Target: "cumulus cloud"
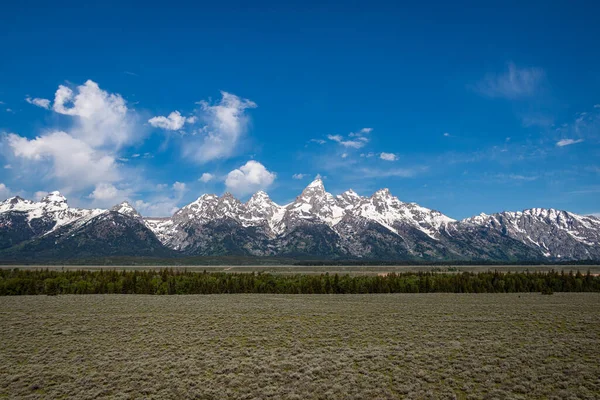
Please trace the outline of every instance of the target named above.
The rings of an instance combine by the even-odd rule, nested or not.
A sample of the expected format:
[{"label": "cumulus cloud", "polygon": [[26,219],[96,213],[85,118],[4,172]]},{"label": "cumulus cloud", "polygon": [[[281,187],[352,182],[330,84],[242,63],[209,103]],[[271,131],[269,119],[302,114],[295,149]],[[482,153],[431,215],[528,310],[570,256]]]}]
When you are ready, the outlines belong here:
[{"label": "cumulus cloud", "polygon": [[53,109],[57,113],[76,117],[76,123],[69,133],[95,147],[109,145],[118,147],[136,140],[138,132],[134,129],[135,116],[129,112],[125,101],[120,94],[113,94],[101,89],[96,82],[89,80],[77,87],[74,92],[70,87],[60,85],[55,94]]},{"label": "cumulus cloud", "polygon": [[0,183],[0,200],[2,200],[6,199],[11,196],[11,191],[4,183]]},{"label": "cumulus cloud", "polygon": [[197,102],[201,106],[200,118],[206,125],[195,135],[188,136],[183,150],[184,156],[189,157],[200,163],[205,163],[213,160],[227,158],[233,155],[242,137],[248,129],[249,119],[246,110],[258,107],[252,100],[241,98],[233,94],[221,91],[222,98],[218,104],[212,104],[206,101]]},{"label": "cumulus cloud", "polygon": [[50,100],[42,98],[36,98],[26,97],[25,99],[27,103],[32,104],[45,109],[49,110],[50,108]]},{"label": "cumulus cloud", "polygon": [[567,146],[583,142],[585,140],[581,139],[576,139],[578,140],[572,139],[561,139],[563,140],[559,140],[556,144],[556,146],[561,147]]},{"label": "cumulus cloud", "polygon": [[36,191],[34,194],[34,199],[37,201],[39,201],[49,193],[45,191]]},{"label": "cumulus cloud", "polygon": [[188,188],[186,184],[181,182],[174,182],[172,185],[160,184],[156,187],[159,191],[163,191],[168,188],[172,189],[166,193],[155,193],[145,200],[137,200],[132,203],[137,210],[144,216],[159,217],[171,216],[179,209],[178,205],[182,200],[184,195]]},{"label": "cumulus cloud", "polygon": [[126,190],[121,190],[116,187],[110,183],[100,183],[96,185],[94,190],[88,197],[94,200],[95,205],[101,204],[104,206],[110,206],[118,203],[125,200],[129,196],[130,192]]},{"label": "cumulus cloud", "polygon": [[391,153],[382,152],[381,154],[380,152],[380,157],[382,160],[389,161],[396,161],[398,158],[395,154]]},{"label": "cumulus cloud", "polygon": [[508,64],[508,70],[500,74],[489,74],[480,82],[475,87],[476,91],[485,96],[492,98],[501,98],[514,99],[531,96],[537,93],[545,79],[545,73],[543,69],[534,67],[529,67],[519,68],[512,62]]},{"label": "cumulus cloud", "polygon": [[136,209],[141,214],[148,217],[165,217],[172,216],[179,208],[177,205],[180,200],[172,198],[165,198],[163,199],[155,200],[146,202],[142,200],[136,200],[133,204]]},{"label": "cumulus cloud", "polygon": [[199,179],[199,181],[206,183],[214,179],[215,178],[213,174],[209,173],[203,173]]},{"label": "cumulus cloud", "polygon": [[186,185],[185,183],[180,182],[176,181],[172,186],[173,190],[178,193],[182,193],[186,191],[187,190]]},{"label": "cumulus cloud", "polygon": [[296,180],[300,180],[303,179],[309,175],[307,174],[297,173],[292,175],[292,178]]},{"label": "cumulus cloud", "polygon": [[233,193],[241,196],[249,194],[259,190],[263,190],[269,187],[274,181],[276,177],[276,174],[267,170],[262,164],[254,160],[250,160],[244,165],[237,169],[235,169],[228,173],[225,181],[226,189]]},{"label": "cumulus cloud", "polygon": [[168,130],[172,130],[174,131],[182,129],[184,125],[187,121],[187,119],[181,115],[179,111],[172,111],[167,117],[161,116],[156,116],[148,120],[151,126]]},{"label": "cumulus cloud", "polygon": [[[40,176],[40,179],[54,179],[64,192],[69,193],[76,192],[87,193],[93,188],[99,190],[88,199],[99,199],[109,189],[109,185],[122,179],[124,166],[117,161],[124,160],[118,153],[122,146],[132,143],[140,138],[140,131],[137,127],[137,115],[128,109],[125,101],[121,95],[102,90],[96,82],[89,80],[82,85],[74,87],[60,85],[56,91],[51,109],[56,113],[70,116],[70,126],[63,130],[47,130],[33,139],[13,134],[4,135],[4,140],[8,148],[12,150],[15,157],[24,160],[22,168],[43,168],[47,173]],[[50,100],[36,98],[32,99],[28,97],[26,101],[41,107],[50,108]]]},{"label": "cumulus cloud", "polygon": [[23,158],[27,160],[39,162],[48,162],[52,166],[48,170],[49,177],[56,178],[69,189],[62,189],[67,191],[93,185],[99,182],[112,182],[119,179],[119,174],[114,156],[102,151],[98,151],[82,140],[73,137],[66,132],[58,131],[40,136],[30,140],[15,134],[7,135],[7,141],[15,156]]}]

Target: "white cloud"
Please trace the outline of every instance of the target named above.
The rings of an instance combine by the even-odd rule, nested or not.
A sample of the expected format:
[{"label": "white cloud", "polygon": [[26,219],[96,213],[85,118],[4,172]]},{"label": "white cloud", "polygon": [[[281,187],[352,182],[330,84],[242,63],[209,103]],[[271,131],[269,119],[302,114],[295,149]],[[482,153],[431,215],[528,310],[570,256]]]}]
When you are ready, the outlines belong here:
[{"label": "white cloud", "polygon": [[540,177],[533,175],[509,174],[508,175],[504,174],[498,174],[493,177],[495,178],[502,181],[514,181],[529,182],[537,180]]},{"label": "white cloud", "polygon": [[151,126],[168,130],[179,130],[183,127],[187,120],[186,118],[181,115],[179,111],[172,111],[167,117],[161,116],[156,116],[148,120]]},{"label": "white cloud", "polygon": [[88,197],[95,200],[104,202],[108,200],[112,202],[116,202],[120,201],[119,196],[123,193],[112,184],[108,183],[101,183],[96,185],[94,190]]},{"label": "white cloud", "polygon": [[360,137],[366,134],[368,134],[372,132],[373,128],[362,128],[359,132],[355,133],[352,132],[347,136],[352,137]]},{"label": "white cloud", "polygon": [[214,175],[210,173],[203,173],[199,179],[199,181],[206,183],[214,179]]},{"label": "white cloud", "polygon": [[75,138],[64,132],[58,131],[39,136],[32,140],[13,134],[7,135],[7,141],[15,156],[31,161],[51,163],[52,168],[48,169],[49,177],[56,178],[67,187],[62,190],[66,192],[103,182],[111,182],[120,179],[114,156],[104,152],[96,150],[82,140]]},{"label": "white cloud", "polygon": [[[38,176],[42,180],[54,179],[62,191],[68,194],[73,192],[88,193],[94,187],[99,190],[90,199],[99,199],[109,186],[100,186],[120,181],[124,174],[124,166],[119,161],[127,160],[117,153],[123,145],[132,143],[141,137],[137,114],[129,110],[122,96],[104,91],[95,82],[88,80],[82,85],[72,88],[60,84],[55,94],[52,110],[60,114],[71,116],[69,128],[64,130],[47,130],[37,137],[32,139],[9,133],[4,138],[8,146],[16,157],[24,161],[19,169],[30,169],[29,176]],[[50,107],[50,102],[43,99],[34,99],[26,98],[28,102],[46,108]]]},{"label": "white cloud", "polygon": [[364,178],[378,178],[393,177],[410,178],[422,173],[429,169],[426,167],[416,167],[412,168],[380,169],[365,168],[355,171],[355,174],[360,174]]},{"label": "white cloud", "polygon": [[32,104],[45,109],[49,110],[50,108],[50,100],[42,98],[36,98],[26,97],[25,99],[27,103]]},{"label": "white cloud", "polygon": [[163,217],[172,216],[179,208],[177,205],[180,200],[178,199],[165,198],[161,200],[146,202],[142,200],[136,200],[133,204],[136,209],[141,214],[145,216],[152,217]]},{"label": "white cloud", "polygon": [[328,135],[327,137],[329,140],[334,141],[345,147],[347,147],[357,149],[364,147],[367,142],[368,142],[368,138],[361,137],[356,140],[344,140],[344,138],[340,135]]},{"label": "white cloud", "polygon": [[119,147],[136,139],[139,132],[134,129],[134,115],[128,112],[125,100],[118,94],[112,94],[100,89],[97,83],[89,80],[76,88],[77,93],[68,87],[60,85],[55,94],[53,110],[58,113],[77,117],[77,123],[70,131],[71,135],[80,139],[94,147],[109,145]]},{"label": "white cloud", "polygon": [[[363,147],[369,142],[369,138],[365,136],[371,132],[372,132],[373,128],[363,128],[356,133],[352,132],[348,134],[348,138],[344,138],[343,136],[338,134],[334,135],[327,135],[328,139],[337,143],[344,147],[349,148],[358,149]],[[354,139],[348,139],[352,137]]]},{"label": "white cloud", "polygon": [[387,161],[395,161],[399,158],[395,155],[396,154],[383,152],[381,153],[380,154],[380,159]]},{"label": "white cloud", "polygon": [[300,180],[306,177],[308,174],[297,173],[292,175],[292,178],[296,180]]},{"label": "white cloud", "polygon": [[185,183],[180,182],[176,181],[172,186],[173,190],[178,193],[182,193],[186,191],[187,190],[186,185]]},{"label": "white cloud", "polygon": [[242,196],[259,190],[263,190],[267,188],[272,184],[276,177],[276,174],[269,171],[260,163],[251,159],[244,165],[237,169],[235,169],[228,173],[225,181],[226,189],[235,194]]},{"label": "white cloud", "polygon": [[0,183],[0,200],[2,200],[6,199],[11,196],[11,191],[4,183]]},{"label": "white cloud", "polygon": [[255,103],[250,100],[241,98],[233,94],[222,91],[222,99],[218,104],[212,105],[206,101],[197,102],[201,107],[201,118],[206,124],[197,135],[188,136],[183,151],[184,156],[192,158],[199,163],[203,163],[217,159],[227,158],[234,154],[240,140],[248,129],[249,118],[245,110],[258,107]]},{"label": "white cloud", "polygon": [[309,143],[310,142],[313,142],[321,145],[326,143],[326,141],[322,139],[310,139]]},{"label": "white cloud", "polygon": [[7,164],[2,168],[7,169],[12,169],[12,165],[11,164]]},{"label": "white cloud", "polygon": [[596,104],[592,107],[596,108],[600,108],[600,104]]},{"label": "white cloud", "polygon": [[559,140],[556,144],[556,146],[561,147],[562,147],[583,142],[585,140],[581,139],[576,139],[578,140],[572,139],[561,139],[563,140]]},{"label": "white cloud", "polygon": [[442,136],[446,137],[450,137],[451,136],[450,133],[446,132],[442,134],[444,135]]},{"label": "white cloud", "polygon": [[348,157],[348,153],[344,153],[340,156],[343,158],[347,158]]},{"label": "white cloud", "polygon": [[39,201],[49,193],[45,191],[36,191],[34,194],[34,199],[37,201]]},{"label": "white cloud", "polygon": [[482,95],[493,98],[502,98],[513,99],[525,97],[533,95],[539,90],[545,78],[545,73],[543,69],[534,67],[529,67],[519,68],[512,62],[508,64],[508,71],[501,74],[489,74],[480,82],[474,88]]},{"label": "white cloud", "polygon": [[195,116],[190,116],[192,117],[187,117],[185,122],[189,124],[193,124],[197,122],[198,118]]},{"label": "white cloud", "polygon": [[143,200],[137,200],[131,204],[144,216],[161,217],[173,215],[178,210],[178,206],[187,190],[187,184],[180,182],[175,182],[170,186],[166,184],[160,184],[155,186],[158,191],[162,191],[170,187],[172,191],[166,194],[162,193],[156,194],[145,201]]}]

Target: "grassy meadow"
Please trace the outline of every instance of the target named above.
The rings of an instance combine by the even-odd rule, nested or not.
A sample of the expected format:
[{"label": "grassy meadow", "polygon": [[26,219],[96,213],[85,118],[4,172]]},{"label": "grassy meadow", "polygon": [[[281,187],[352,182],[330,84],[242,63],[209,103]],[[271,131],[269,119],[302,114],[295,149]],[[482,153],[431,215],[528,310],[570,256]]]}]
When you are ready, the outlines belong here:
[{"label": "grassy meadow", "polygon": [[600,293],[556,293],[550,297],[535,293],[507,294],[428,294],[334,295],[285,295],[263,294],[162,296],[128,295],[80,295],[0,297],[0,398],[90,399],[95,398],[137,399],[382,399],[415,398],[479,399],[484,398],[594,399],[600,397]]}]

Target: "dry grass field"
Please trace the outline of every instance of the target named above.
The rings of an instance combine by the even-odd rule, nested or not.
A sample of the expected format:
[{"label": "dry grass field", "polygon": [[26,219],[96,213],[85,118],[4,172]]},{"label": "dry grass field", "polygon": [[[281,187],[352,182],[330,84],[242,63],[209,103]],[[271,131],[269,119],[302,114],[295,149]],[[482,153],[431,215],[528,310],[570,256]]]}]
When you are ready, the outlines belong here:
[{"label": "dry grass field", "polygon": [[413,398],[503,399],[507,398],[600,399],[600,295],[596,293],[558,293],[549,297],[538,294],[284,295],[145,296],[136,295],[26,296],[0,298],[0,398],[151,399],[191,398],[196,399],[380,399]]}]

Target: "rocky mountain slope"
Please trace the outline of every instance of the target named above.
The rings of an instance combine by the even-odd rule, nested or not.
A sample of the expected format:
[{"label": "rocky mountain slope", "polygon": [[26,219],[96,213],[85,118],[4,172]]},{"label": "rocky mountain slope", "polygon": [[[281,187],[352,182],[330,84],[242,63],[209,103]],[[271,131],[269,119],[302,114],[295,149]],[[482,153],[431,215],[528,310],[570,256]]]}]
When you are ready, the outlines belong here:
[{"label": "rocky mountain slope", "polygon": [[106,255],[172,256],[183,255],[239,255],[334,259],[424,260],[432,261],[463,260],[517,261],[522,260],[600,260],[600,219],[551,209],[538,209],[477,216],[460,221],[454,220],[437,211],[401,201],[385,188],[368,197],[360,196],[351,189],[335,197],[326,191],[321,180],[316,178],[292,203],[281,206],[272,201],[265,192],[257,192],[244,204],[227,192],[221,196],[205,194],[167,218],[144,218],[128,203],[124,202],[107,211],[70,208],[65,198],[57,192],[52,192],[38,203],[15,197],[0,203],[0,260],[43,254],[49,257],[94,257]]}]

